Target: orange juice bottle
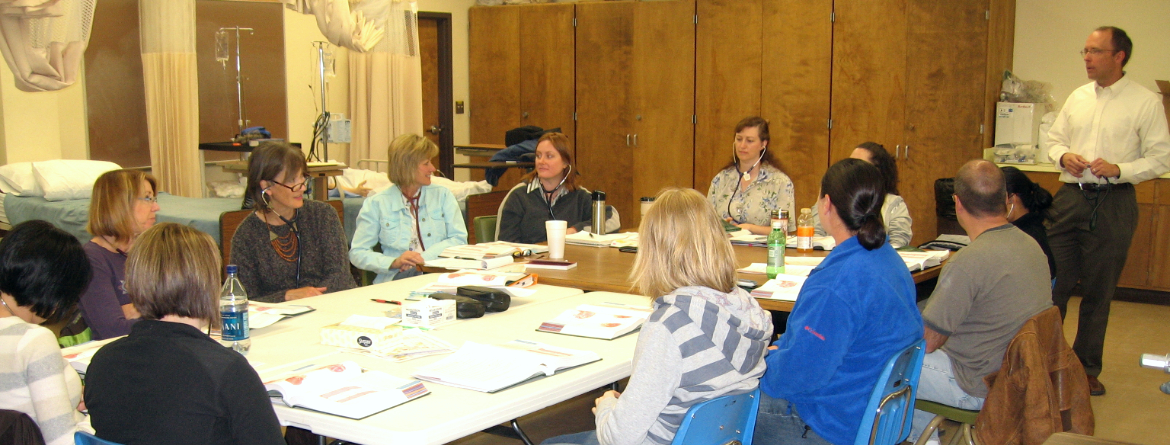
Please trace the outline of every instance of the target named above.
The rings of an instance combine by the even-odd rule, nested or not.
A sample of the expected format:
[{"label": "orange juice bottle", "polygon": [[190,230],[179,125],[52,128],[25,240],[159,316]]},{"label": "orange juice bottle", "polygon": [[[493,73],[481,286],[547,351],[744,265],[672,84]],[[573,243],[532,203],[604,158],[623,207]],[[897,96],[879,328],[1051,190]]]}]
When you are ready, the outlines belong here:
[{"label": "orange juice bottle", "polygon": [[796,232],[797,240],[797,252],[806,253],[812,251],[812,239],[814,234],[814,230],[810,208],[802,208],[797,223],[797,228]]}]

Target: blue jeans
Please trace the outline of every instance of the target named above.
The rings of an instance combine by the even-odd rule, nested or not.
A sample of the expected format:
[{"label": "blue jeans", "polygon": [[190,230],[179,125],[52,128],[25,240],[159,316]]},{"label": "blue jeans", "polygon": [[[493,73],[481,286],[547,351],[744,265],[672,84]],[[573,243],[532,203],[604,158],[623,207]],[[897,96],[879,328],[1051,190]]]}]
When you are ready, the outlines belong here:
[{"label": "blue jeans", "polygon": [[[982,408],[985,399],[967,394],[958,384],[955,378],[950,358],[943,350],[938,349],[933,352],[925,355],[918,389],[916,395],[916,399],[927,400],[958,408],[970,410],[977,410]],[[911,432],[908,441],[915,442],[935,415],[924,411],[915,410]]]},{"label": "blue jeans", "polygon": [[541,442],[541,445],[600,445],[599,440],[595,431],[587,431],[585,432],[570,434],[554,437]]},{"label": "blue jeans", "polygon": [[794,405],[786,400],[773,398],[762,393],[758,415],[752,443],[760,445],[787,444],[816,445],[832,445],[820,436],[801,420]]}]

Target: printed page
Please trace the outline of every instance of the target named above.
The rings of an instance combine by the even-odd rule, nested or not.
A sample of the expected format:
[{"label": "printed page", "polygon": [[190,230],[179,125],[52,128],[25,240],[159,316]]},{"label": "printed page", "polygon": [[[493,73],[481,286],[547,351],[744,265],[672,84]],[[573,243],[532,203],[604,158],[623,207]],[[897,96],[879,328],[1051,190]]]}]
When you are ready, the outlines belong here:
[{"label": "printed page", "polygon": [[633,331],[643,324],[650,314],[650,309],[632,308],[623,308],[594,305],[581,305],[576,308],[564,312],[553,319],[542,323],[537,329],[541,331],[605,339],[612,339]]}]

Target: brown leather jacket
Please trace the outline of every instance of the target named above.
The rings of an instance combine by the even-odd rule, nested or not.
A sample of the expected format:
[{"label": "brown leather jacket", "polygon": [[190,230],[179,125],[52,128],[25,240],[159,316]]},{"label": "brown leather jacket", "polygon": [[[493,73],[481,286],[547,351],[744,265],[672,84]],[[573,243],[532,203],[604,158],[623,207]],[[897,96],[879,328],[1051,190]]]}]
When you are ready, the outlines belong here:
[{"label": "brown leather jacket", "polygon": [[1059,308],[1051,307],[1028,320],[1009,344],[1000,370],[985,377],[989,393],[977,419],[975,430],[979,441],[986,444],[1014,444],[1039,445],[1056,432],[1068,431],[1091,436],[1094,432],[1094,420],[1086,375],[1082,365],[1065,340]]}]

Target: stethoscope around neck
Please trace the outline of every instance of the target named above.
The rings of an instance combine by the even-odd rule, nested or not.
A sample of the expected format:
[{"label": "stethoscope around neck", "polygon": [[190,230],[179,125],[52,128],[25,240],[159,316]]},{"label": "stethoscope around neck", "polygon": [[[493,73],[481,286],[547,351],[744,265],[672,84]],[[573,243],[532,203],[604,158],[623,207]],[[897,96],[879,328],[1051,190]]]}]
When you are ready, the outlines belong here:
[{"label": "stethoscope around neck", "polygon": [[750,173],[755,167],[759,165],[767,151],[766,145],[762,150],[756,162],[745,171],[740,169],[739,164],[740,161],[737,156],[733,153],[733,158],[738,175],[733,192],[730,196],[727,203],[727,214],[737,223],[742,223],[732,215],[730,207],[733,200],[740,187],[740,183],[745,180],[750,180]]},{"label": "stethoscope around neck", "polygon": [[545,190],[537,177],[537,182],[545,196],[547,208],[551,220],[556,220],[553,211],[552,196],[559,190],[572,172],[573,166],[570,164],[558,185],[551,190]]}]

